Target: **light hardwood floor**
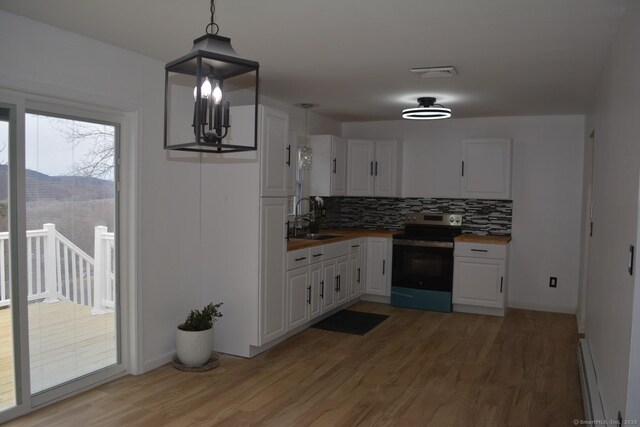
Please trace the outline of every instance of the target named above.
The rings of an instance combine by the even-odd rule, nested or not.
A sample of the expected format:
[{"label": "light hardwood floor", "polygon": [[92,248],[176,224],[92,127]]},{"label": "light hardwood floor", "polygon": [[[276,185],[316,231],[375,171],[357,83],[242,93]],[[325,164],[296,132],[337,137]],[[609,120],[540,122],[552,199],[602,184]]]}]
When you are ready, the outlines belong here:
[{"label": "light hardwood floor", "polygon": [[[31,382],[33,391],[40,391],[115,363],[116,358],[115,322],[113,312],[93,316],[89,307],[62,300],[56,303],[33,303],[28,305],[30,358],[31,368]],[[0,408],[14,405],[14,395],[13,349],[11,329],[11,311],[3,308],[0,312]]]},{"label": "light hardwood floor", "polygon": [[141,376],[127,376],[14,421],[9,426],[186,425],[267,425],[278,426],[301,425],[328,426],[383,425],[398,426],[569,426],[575,418],[583,418],[576,354],[577,337],[575,316],[510,309],[505,318],[456,313],[446,314],[395,308],[361,301],[352,309],[391,315],[365,337],[311,329],[306,330],[261,355],[249,360],[224,356],[218,369],[204,373],[184,373],[166,365]]}]

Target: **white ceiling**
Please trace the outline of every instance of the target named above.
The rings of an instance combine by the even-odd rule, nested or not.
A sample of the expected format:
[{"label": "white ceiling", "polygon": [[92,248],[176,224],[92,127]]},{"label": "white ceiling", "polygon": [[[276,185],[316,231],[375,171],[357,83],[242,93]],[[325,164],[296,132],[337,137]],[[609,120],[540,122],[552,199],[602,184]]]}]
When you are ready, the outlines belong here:
[{"label": "white ceiling", "polygon": [[[584,113],[589,106],[594,86],[628,0],[238,0],[217,0],[216,20],[221,28],[220,34],[231,38],[235,49],[241,56],[261,62],[261,93],[292,104],[304,102],[318,104],[314,111],[341,121],[398,119],[402,109],[414,106],[417,96],[435,96],[458,117]],[[209,0],[0,0],[0,8],[18,14],[167,62],[185,54],[191,47],[193,39],[203,34],[209,19]],[[422,79],[410,72],[411,67],[455,65],[460,75],[452,79]]]}]

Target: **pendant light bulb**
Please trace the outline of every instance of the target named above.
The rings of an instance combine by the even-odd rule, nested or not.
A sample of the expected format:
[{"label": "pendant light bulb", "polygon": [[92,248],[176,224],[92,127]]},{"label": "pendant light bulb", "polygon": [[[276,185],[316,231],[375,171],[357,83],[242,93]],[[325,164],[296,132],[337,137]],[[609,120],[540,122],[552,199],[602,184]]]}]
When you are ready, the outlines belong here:
[{"label": "pendant light bulb", "polygon": [[216,85],[212,93],[213,99],[215,103],[216,104],[220,104],[220,103],[222,99],[222,91],[219,86],[218,82],[216,82]]},{"label": "pendant light bulb", "polygon": [[[211,94],[211,83],[210,83],[208,78],[206,78],[201,86],[201,95],[202,99],[208,99]],[[197,87],[194,87],[194,93],[193,91],[194,99],[195,101],[197,98]]]},{"label": "pendant light bulb", "polygon": [[211,94],[211,84],[208,78],[206,78],[203,83],[201,87],[201,93],[203,98],[209,98],[209,97]]}]

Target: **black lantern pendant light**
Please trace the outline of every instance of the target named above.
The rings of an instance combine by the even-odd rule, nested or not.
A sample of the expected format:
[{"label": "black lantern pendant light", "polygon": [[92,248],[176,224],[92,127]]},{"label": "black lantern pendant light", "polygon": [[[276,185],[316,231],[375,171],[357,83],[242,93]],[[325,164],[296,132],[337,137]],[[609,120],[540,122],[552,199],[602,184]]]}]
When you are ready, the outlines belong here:
[{"label": "black lantern pendant light", "polygon": [[[214,0],[210,2],[211,20],[206,29],[206,34],[194,40],[192,50],[184,56],[165,65],[165,128],[164,149],[216,153],[224,153],[257,150],[258,85],[259,62],[240,58],[231,46],[230,39],[218,35],[219,27],[214,21],[215,9]],[[227,92],[232,89],[254,91],[254,101],[252,105],[240,107],[244,110],[237,115],[249,123],[233,123],[233,125],[245,129],[253,125],[252,132],[237,132],[237,136],[230,138],[231,110]]]},{"label": "black lantern pendant light", "polygon": [[419,120],[433,120],[450,118],[452,116],[451,109],[443,107],[442,105],[436,103],[436,98],[432,97],[421,97],[417,99],[419,106],[416,108],[411,108],[403,110],[402,116],[404,119]]}]

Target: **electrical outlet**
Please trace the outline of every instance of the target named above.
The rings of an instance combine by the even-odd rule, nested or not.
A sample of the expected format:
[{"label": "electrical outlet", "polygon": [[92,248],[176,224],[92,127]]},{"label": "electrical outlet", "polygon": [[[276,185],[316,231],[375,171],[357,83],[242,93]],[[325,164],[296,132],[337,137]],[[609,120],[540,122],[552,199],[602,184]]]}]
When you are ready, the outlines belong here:
[{"label": "electrical outlet", "polygon": [[557,277],[555,277],[551,276],[549,282],[549,287],[554,288],[558,287],[557,286]]}]

